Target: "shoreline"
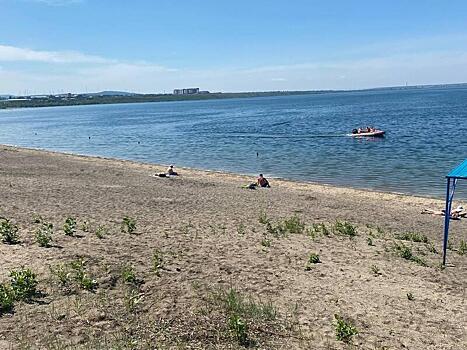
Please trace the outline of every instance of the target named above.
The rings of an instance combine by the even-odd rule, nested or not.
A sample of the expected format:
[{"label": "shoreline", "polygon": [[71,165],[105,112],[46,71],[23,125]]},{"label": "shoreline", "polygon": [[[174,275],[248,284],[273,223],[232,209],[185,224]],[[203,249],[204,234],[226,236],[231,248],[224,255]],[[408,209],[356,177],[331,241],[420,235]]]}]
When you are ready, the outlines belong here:
[{"label": "shoreline", "polygon": [[[242,187],[253,179],[248,176],[182,168],[180,177],[160,178],[152,174],[166,170],[163,166],[139,162],[6,146],[0,149],[1,162],[0,173],[0,216],[17,226],[19,243],[13,244],[0,243],[0,284],[9,285],[12,271],[29,268],[37,277],[37,295],[29,302],[15,300],[13,312],[0,313],[0,348],[71,348],[75,349],[120,348],[131,340],[140,350],[152,348],[151,343],[164,348],[221,349],[240,349],[231,327],[232,301],[238,304],[238,317],[248,325],[247,334],[261,349],[340,349],[345,345],[336,339],[336,314],[360,331],[350,341],[361,350],[394,349],[458,350],[465,347],[467,336],[464,325],[457,320],[466,318],[465,297],[467,274],[466,219],[451,222],[448,267],[440,268],[444,217],[420,214],[424,208],[442,208],[443,201],[419,197],[274,179],[271,188],[251,190]],[[41,246],[37,235],[50,228],[51,245]],[[75,220],[74,231],[69,235],[71,217]],[[125,222],[136,223],[131,232]]]},{"label": "shoreline", "polygon": [[[340,189],[346,191],[350,190],[361,194],[366,193],[391,195],[395,197],[405,197],[423,200],[438,201],[444,203],[445,199],[440,197],[399,192],[379,190],[349,186],[327,183],[293,179],[276,176],[268,176],[268,179],[273,179],[280,182],[294,184],[297,186],[307,186]],[[27,147],[5,144],[0,144],[0,146],[15,149],[41,152],[51,154],[74,156],[82,158],[100,159],[101,160],[121,162],[127,162],[131,164],[137,164],[161,168],[163,172],[168,165],[164,165],[160,164],[129,159],[125,159],[89,154],[84,154],[62,151],[57,151],[41,148]],[[225,170],[220,170],[206,169],[182,166],[177,165],[176,168],[195,173],[217,174],[229,176],[236,178],[242,178],[246,181],[255,182],[257,175],[232,172]],[[455,201],[467,202],[467,199],[462,198],[458,200],[455,196]]]}]

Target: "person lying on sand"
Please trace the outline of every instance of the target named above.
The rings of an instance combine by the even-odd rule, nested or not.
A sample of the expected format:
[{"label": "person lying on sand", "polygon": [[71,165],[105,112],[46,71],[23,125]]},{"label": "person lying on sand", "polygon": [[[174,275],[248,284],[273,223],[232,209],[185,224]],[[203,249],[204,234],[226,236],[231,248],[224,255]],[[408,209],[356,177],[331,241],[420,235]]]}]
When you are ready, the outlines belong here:
[{"label": "person lying on sand", "polygon": [[[451,218],[456,219],[465,218],[467,217],[467,213],[462,206],[459,206],[455,209],[451,210]],[[445,210],[441,210],[423,209],[422,214],[428,214],[444,216],[445,214]]]}]

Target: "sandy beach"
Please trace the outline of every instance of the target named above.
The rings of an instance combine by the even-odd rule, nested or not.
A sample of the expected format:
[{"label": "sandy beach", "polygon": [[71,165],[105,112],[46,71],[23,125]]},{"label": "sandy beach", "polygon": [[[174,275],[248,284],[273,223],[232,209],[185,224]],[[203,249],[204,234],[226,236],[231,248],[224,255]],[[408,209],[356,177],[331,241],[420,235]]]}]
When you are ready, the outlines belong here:
[{"label": "sandy beach", "polygon": [[[264,349],[467,349],[467,252],[461,243],[467,241],[467,219],[452,221],[447,268],[440,268],[444,217],[420,214],[423,209],[444,209],[442,200],[272,179],[270,189],[249,190],[241,187],[255,181],[250,177],[179,168],[180,177],[159,178],[152,175],[165,170],[164,166],[0,146],[0,215],[18,226],[18,244],[0,244],[0,283],[10,284],[10,271],[28,268],[36,274],[38,283],[33,298],[15,301],[13,310],[0,313],[0,349],[240,349],[246,347]],[[34,233],[45,223],[53,224],[51,247],[40,247]],[[339,337],[335,330],[339,318],[357,333]],[[76,218],[76,231],[65,236],[63,226],[68,217]],[[134,233],[129,225],[121,225],[125,216],[135,223]],[[93,280],[92,287],[83,283],[83,274]],[[76,262],[80,262],[83,273],[79,278]],[[310,260],[311,253],[319,256],[319,262]]]}]

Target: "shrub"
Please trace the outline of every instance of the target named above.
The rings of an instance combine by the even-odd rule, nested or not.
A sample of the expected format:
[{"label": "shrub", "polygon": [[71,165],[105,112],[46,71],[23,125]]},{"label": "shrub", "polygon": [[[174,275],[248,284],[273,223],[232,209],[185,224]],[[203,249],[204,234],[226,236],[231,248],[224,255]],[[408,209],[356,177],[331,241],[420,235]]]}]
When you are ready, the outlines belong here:
[{"label": "shrub", "polygon": [[15,244],[19,242],[18,231],[18,227],[11,222],[10,220],[6,219],[0,219],[0,234],[2,238],[2,242],[6,243],[7,244]]},{"label": "shrub", "polygon": [[89,222],[88,221],[84,221],[81,225],[81,230],[84,232],[89,232],[91,228],[91,226]]},{"label": "shrub", "polygon": [[334,323],[335,327],[336,339],[340,341],[342,341],[348,343],[350,342],[353,336],[358,334],[358,330],[354,327],[350,321],[346,320],[340,316],[336,314],[335,317],[336,322]]},{"label": "shrub", "polygon": [[63,227],[63,232],[64,230],[65,235],[69,236],[73,236],[76,232],[76,221],[74,218],[70,217],[68,217],[65,221],[65,223]]},{"label": "shrub", "polygon": [[122,219],[121,228],[121,232],[126,233],[133,234],[136,229],[136,220],[130,217],[127,216]]},{"label": "shrub", "polygon": [[13,310],[15,298],[14,293],[12,289],[9,285],[4,284],[0,284],[0,316],[5,313],[11,312]]},{"label": "shrub", "polygon": [[338,221],[336,221],[332,228],[333,232],[336,234],[341,235],[345,235],[351,237],[351,238],[357,235],[357,230],[356,226],[353,225],[346,221],[342,222]]},{"label": "shrub", "polygon": [[400,240],[404,240],[409,241],[423,243],[429,243],[427,236],[416,232],[407,232],[400,234],[396,234],[396,238]]},{"label": "shrub", "polygon": [[50,244],[52,240],[53,226],[51,223],[47,223],[43,222],[41,226],[36,230],[35,234],[36,242],[42,247],[50,247]]},{"label": "shrub", "polygon": [[16,300],[29,300],[37,294],[36,288],[37,284],[36,275],[29,269],[22,268],[22,269],[16,271],[14,270],[10,272],[10,284]]}]

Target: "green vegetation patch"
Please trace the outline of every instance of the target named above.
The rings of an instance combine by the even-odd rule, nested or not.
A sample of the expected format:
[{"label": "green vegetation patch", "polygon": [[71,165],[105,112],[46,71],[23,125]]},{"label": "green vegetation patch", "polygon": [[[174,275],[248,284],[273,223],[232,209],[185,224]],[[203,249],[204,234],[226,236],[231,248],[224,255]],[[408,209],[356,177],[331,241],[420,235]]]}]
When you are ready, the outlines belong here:
[{"label": "green vegetation patch", "polygon": [[14,244],[19,243],[18,228],[18,227],[9,220],[7,219],[0,219],[0,235],[3,243],[10,244]]}]

